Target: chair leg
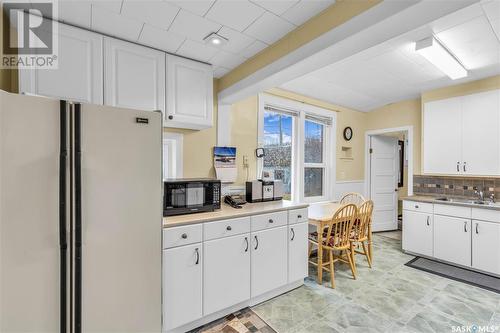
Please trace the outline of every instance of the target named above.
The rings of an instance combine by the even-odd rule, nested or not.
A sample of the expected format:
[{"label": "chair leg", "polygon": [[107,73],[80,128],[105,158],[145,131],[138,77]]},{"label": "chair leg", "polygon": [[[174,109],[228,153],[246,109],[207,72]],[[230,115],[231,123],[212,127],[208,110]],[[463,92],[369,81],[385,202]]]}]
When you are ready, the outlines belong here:
[{"label": "chair leg", "polygon": [[331,249],[329,252],[329,260],[331,284],[332,289],[335,289],[334,274],[334,265],[333,256],[333,252]]},{"label": "chair leg", "polygon": [[347,258],[348,259],[352,274],[354,279],[356,279],[356,270],[354,258],[354,244],[353,246],[352,242],[349,250],[346,250]]},{"label": "chair leg", "polygon": [[313,243],[309,242],[308,247],[308,258],[311,256],[313,248]]},{"label": "chair leg", "polygon": [[365,243],[366,242],[361,242],[363,249],[364,255],[366,256],[368,263],[369,267],[372,268],[371,259],[370,257],[370,253],[368,252],[368,248]]}]

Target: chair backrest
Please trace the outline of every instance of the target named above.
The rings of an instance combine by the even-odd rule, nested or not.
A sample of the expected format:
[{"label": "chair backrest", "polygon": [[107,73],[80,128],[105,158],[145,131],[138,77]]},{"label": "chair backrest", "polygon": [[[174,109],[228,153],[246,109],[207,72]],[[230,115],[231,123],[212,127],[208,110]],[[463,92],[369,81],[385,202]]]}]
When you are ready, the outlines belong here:
[{"label": "chair backrest", "polygon": [[328,226],[327,239],[327,245],[337,248],[345,248],[349,247],[349,242],[352,229],[354,223],[357,217],[357,206],[353,204],[348,204],[343,206],[337,210]]},{"label": "chair backrest", "polygon": [[370,225],[372,219],[373,207],[373,201],[369,200],[361,204],[358,208],[357,222],[353,226],[352,238],[356,240],[362,239],[368,236],[369,225]]},{"label": "chair backrest", "polygon": [[350,204],[354,204],[357,206],[361,205],[364,201],[365,203],[365,199],[361,194],[352,192],[353,193],[348,193],[344,195],[340,201],[341,204],[343,205]]}]

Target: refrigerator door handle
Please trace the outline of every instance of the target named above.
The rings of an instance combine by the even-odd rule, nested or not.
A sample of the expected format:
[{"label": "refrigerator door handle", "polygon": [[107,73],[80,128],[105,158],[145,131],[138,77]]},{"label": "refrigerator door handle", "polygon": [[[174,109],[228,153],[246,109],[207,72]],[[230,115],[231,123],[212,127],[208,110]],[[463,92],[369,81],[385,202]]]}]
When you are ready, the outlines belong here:
[{"label": "refrigerator door handle", "polygon": [[68,124],[67,109],[68,105],[66,101],[62,100],[60,102],[60,141],[59,164],[59,234],[60,256],[60,315],[60,332],[65,333],[67,330],[67,300],[68,296],[67,291],[67,251],[68,247],[67,236],[67,176],[68,154],[68,146],[67,142],[68,132]]},{"label": "refrigerator door handle", "polygon": [[82,333],[82,201],[81,188],[82,184],[81,173],[81,103],[75,103],[74,106],[74,162],[74,185],[75,207],[75,263],[74,261],[75,273],[74,307],[75,315],[74,317],[75,321],[75,333]]}]

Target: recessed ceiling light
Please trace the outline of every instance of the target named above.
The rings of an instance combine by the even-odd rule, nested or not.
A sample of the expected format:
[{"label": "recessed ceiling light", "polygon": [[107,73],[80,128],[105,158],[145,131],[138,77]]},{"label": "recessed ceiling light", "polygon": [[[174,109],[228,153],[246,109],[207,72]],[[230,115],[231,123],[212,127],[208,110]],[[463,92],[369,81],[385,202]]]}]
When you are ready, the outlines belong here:
[{"label": "recessed ceiling light", "polygon": [[215,32],[214,32],[205,37],[204,39],[205,43],[209,44],[213,46],[219,47],[227,43],[228,41],[228,39],[220,35]]},{"label": "recessed ceiling light", "polygon": [[415,47],[416,52],[417,52],[423,56],[430,62],[453,80],[465,77],[469,74],[461,63],[434,37],[430,37],[416,42]]}]

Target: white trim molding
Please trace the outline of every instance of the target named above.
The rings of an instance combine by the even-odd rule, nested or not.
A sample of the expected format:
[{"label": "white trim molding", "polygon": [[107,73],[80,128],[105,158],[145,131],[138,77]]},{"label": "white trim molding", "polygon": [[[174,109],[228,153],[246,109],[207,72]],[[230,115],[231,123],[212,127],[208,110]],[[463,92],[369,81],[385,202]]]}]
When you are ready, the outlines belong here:
[{"label": "white trim molding", "polygon": [[351,180],[347,181],[337,181],[335,186],[334,189],[334,194],[332,199],[335,201],[340,201],[340,200],[344,194],[353,192],[356,193],[364,194],[365,192],[365,181],[363,180]]},{"label": "white trim molding", "polygon": [[183,178],[183,134],[177,133],[163,132],[163,178]]}]

